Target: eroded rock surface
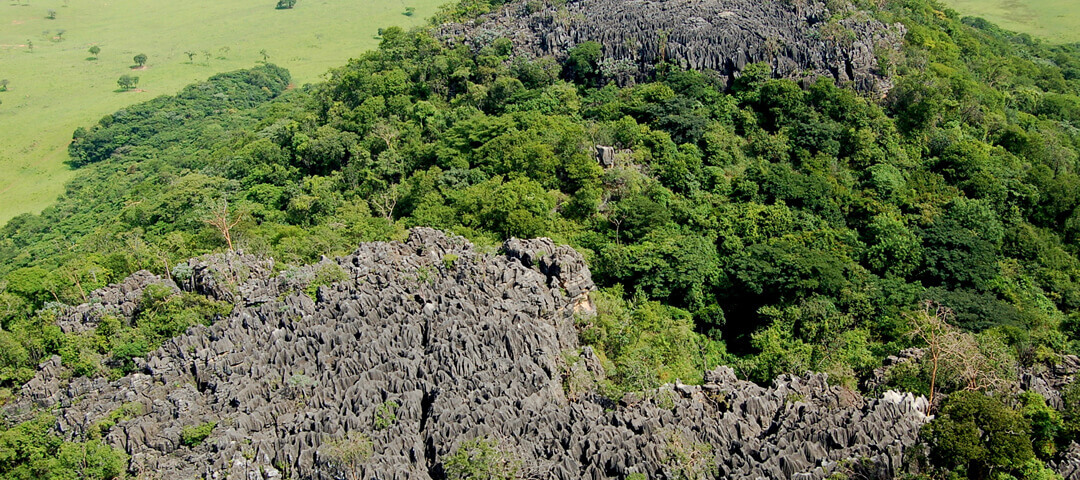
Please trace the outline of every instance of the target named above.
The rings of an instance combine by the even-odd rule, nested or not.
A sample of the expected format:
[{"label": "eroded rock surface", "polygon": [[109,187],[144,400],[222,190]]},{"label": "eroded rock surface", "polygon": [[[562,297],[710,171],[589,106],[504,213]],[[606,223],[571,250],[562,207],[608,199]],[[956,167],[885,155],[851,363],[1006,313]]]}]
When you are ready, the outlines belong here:
[{"label": "eroded rock surface", "polygon": [[[428,229],[414,229],[405,243],[365,243],[351,255],[272,276],[271,263],[246,255],[215,256],[188,263],[192,272],[178,287],[236,303],[232,314],[209,327],[194,327],[147,357],[138,373],[110,382],[103,378],[64,380],[59,358],[44,363],[36,378],[27,384],[12,410],[26,411],[32,404],[56,409],[59,431],[76,438],[123,404],[141,403],[143,413],[118,423],[104,439],[131,454],[131,471],[153,478],[271,479],[278,478],[443,478],[443,460],[467,440],[490,437],[519,460],[526,478],[576,479],[622,478],[637,471],[651,478],[672,478],[692,467],[725,478],[823,478],[847,462],[890,477],[925,420],[922,399],[891,393],[880,399],[867,399],[847,390],[828,386],[823,376],[780,377],[769,388],[742,381],[724,366],[708,373],[704,386],[670,385],[611,404],[593,395],[566,395],[566,375],[604,375],[591,349],[579,347],[573,324],[575,316],[592,314],[587,294],[594,288],[586,263],[576,251],[545,239],[508,241],[500,254],[481,253],[465,240]],[[330,446],[355,431],[369,439],[372,454],[346,473]],[[303,293],[305,283],[327,269],[340,269],[344,281],[318,287],[314,300]],[[207,422],[217,423],[207,440],[193,447],[182,445],[182,429]],[[137,285],[170,281],[142,276]],[[393,418],[382,415],[393,402]],[[67,322],[89,318],[79,313]]]},{"label": "eroded rock surface", "polygon": [[827,76],[866,92],[884,93],[892,86],[879,59],[898,53],[905,30],[901,25],[886,25],[858,10],[830,11],[821,0],[770,1],[750,0],[569,0],[562,5],[536,0],[519,0],[474,21],[441,26],[442,35],[453,43],[460,42],[479,50],[501,36],[513,40],[515,54],[533,58],[547,56],[564,59],[571,48],[586,41],[596,41],[602,45],[603,59],[600,66],[605,76],[624,84],[632,80],[648,78],[663,59],[685,68],[716,71],[729,78],[737,75],[749,63],[764,62],[771,66],[774,74],[784,77]]}]

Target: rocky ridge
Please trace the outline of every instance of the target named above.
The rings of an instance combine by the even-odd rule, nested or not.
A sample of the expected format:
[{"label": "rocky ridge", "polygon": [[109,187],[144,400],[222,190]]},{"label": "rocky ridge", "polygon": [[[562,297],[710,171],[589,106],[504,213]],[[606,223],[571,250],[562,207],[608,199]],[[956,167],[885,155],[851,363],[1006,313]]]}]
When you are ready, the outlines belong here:
[{"label": "rocky ridge", "polygon": [[477,50],[502,37],[513,40],[514,54],[532,58],[551,56],[562,60],[575,45],[594,40],[602,45],[601,71],[621,84],[649,78],[664,59],[686,69],[714,71],[731,80],[750,63],[765,62],[779,77],[798,78],[827,76],[865,92],[886,93],[892,84],[880,59],[898,55],[905,30],[902,25],[886,25],[874,19],[866,12],[849,7],[833,12],[820,0],[571,0],[561,2],[517,0],[494,12],[462,24],[446,24],[440,28],[441,35],[451,43],[464,43]]},{"label": "rocky ridge", "polygon": [[[544,239],[507,241],[500,254],[484,253],[463,239],[428,229],[413,229],[405,242],[365,244],[347,256],[274,275],[271,261],[237,254],[211,256],[189,263],[190,277],[175,282],[143,272],[95,294],[96,303],[70,309],[60,323],[68,328],[92,328],[101,310],[127,315],[136,308],[140,290],[155,282],[235,303],[233,313],[208,327],[194,327],[139,362],[142,371],[111,382],[103,378],[65,380],[59,358],[45,362],[8,413],[25,415],[32,407],[55,409],[59,432],[76,439],[124,405],[140,404],[139,413],[109,429],[103,439],[131,454],[131,471],[152,478],[269,479],[280,478],[444,478],[444,460],[468,440],[488,437],[516,460],[526,478],[579,479],[624,478],[633,472],[660,479],[701,471],[725,478],[823,478],[837,469],[858,469],[863,476],[892,477],[924,421],[924,399],[892,392],[873,400],[826,383],[824,375],[782,376],[767,388],[739,380],[724,366],[708,373],[702,386],[678,384],[626,398],[616,405],[587,392],[568,394],[567,382],[604,375],[594,353],[578,345],[574,317],[593,314],[588,295],[593,286],[587,265],[576,251]],[[217,425],[203,442],[191,447],[182,442],[184,429],[210,422]],[[314,300],[302,291],[321,272],[337,269],[344,281],[317,287]],[[334,447],[351,438],[366,450],[361,461],[344,461]]]}]

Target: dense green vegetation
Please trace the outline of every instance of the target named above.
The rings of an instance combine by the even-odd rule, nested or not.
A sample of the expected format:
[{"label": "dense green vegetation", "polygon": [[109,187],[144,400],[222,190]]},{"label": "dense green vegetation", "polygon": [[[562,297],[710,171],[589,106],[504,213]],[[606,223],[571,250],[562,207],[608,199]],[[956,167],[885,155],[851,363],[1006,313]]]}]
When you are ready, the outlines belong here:
[{"label": "dense green vegetation", "polygon": [[[21,213],[38,212],[51,204],[76,173],[65,165],[67,140],[75,127],[88,125],[107,113],[165,94],[175,94],[186,85],[219,73],[252,66],[268,59],[289,69],[297,85],[316,81],[327,69],[340,65],[359,52],[378,46],[378,27],[421,25],[445,0],[301,2],[288,10],[274,10],[274,1],[223,0],[211,3],[138,0],[81,1],[59,0],[3,2],[0,8],[0,138],[0,224]],[[140,78],[136,90],[118,90],[117,80],[124,75]],[[133,56],[144,53],[148,59],[144,68],[133,71]],[[405,15],[408,7],[414,7],[415,16]]]},{"label": "dense green vegetation", "polygon": [[[903,0],[865,6],[882,19],[908,26],[904,51],[882,58],[897,84],[885,99],[868,98],[825,79],[804,85],[769,77],[763,66],[750,66],[730,89],[709,74],[662,67],[655,81],[620,88],[600,78],[597,45],[581,44],[566,62],[513,60],[511,42],[497,38],[479,52],[443,46],[427,30],[386,29],[380,47],[331,72],[324,84],[287,91],[288,73],[272,65],[217,76],[177,94],[120,111],[75,134],[69,153],[80,172],[56,205],[37,215],[20,215],[0,231],[0,373],[0,387],[15,389],[48,355],[59,355],[75,375],[123,374],[132,360],[188,326],[227,313],[228,307],[169,292],[149,292],[134,325],[111,324],[116,331],[64,336],[52,323],[62,305],[80,303],[90,291],[142,268],[183,279],[186,258],[232,246],[294,264],[346,252],[360,241],[400,238],[407,226],[437,226],[490,246],[508,237],[548,236],[584,251],[602,291],[595,297],[601,314],[579,322],[582,340],[596,347],[612,381],[601,390],[612,396],[678,379],[691,383],[720,361],[758,382],[782,372],[828,371],[832,381],[855,389],[886,356],[909,346],[925,346],[929,327],[947,333],[949,354],[979,366],[976,372],[931,368],[930,357],[892,372],[888,385],[936,396],[939,419],[926,428],[931,471],[974,477],[1044,478],[1044,463],[1080,432],[1080,395],[1068,394],[1066,411],[1050,411],[1040,398],[1012,396],[1016,364],[1036,369],[1080,348],[1080,51],[1075,47],[1049,46],[946,11],[928,0]],[[469,0],[439,14],[456,19],[489,9],[495,1]],[[619,149],[615,168],[601,169],[591,152],[594,145]],[[227,239],[209,221],[220,215],[238,222]],[[0,472],[15,472],[34,459],[24,455]],[[45,435],[20,425],[6,435]]]}]

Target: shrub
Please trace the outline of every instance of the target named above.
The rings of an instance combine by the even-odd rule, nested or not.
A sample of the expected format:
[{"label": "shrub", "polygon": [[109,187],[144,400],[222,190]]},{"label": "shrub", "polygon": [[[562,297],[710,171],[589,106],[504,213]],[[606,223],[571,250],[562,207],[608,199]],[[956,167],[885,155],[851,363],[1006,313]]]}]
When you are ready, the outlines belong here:
[{"label": "shrub", "polygon": [[400,407],[396,402],[389,400],[384,402],[376,408],[373,426],[374,429],[379,431],[384,430],[397,423],[398,419],[396,413],[396,409]]},{"label": "shrub", "polygon": [[974,479],[990,478],[991,472],[1015,472],[1023,467],[1035,457],[1032,447],[1030,425],[1019,411],[1011,409],[1000,400],[980,392],[962,391],[951,395],[945,400],[941,415],[923,428],[921,433],[931,448],[930,460],[933,465],[946,471],[961,472]]},{"label": "shrub", "polygon": [[205,439],[209,437],[213,430],[216,426],[216,422],[208,422],[197,425],[183,427],[181,434],[181,443],[186,446],[192,448],[201,444]]},{"label": "shrub", "polygon": [[509,480],[517,477],[519,466],[518,461],[508,452],[502,450],[495,439],[479,438],[464,442],[451,456],[445,459],[444,466],[446,477],[450,480],[482,479],[489,480]]},{"label": "shrub", "polygon": [[336,282],[344,281],[348,278],[344,270],[338,265],[334,263],[326,263],[319,266],[317,270],[313,273],[312,278],[310,282],[304,291],[312,300],[316,300],[317,293],[319,286],[328,286]]},{"label": "shrub", "polygon": [[330,462],[331,466],[339,470],[353,471],[373,454],[373,445],[371,441],[367,436],[357,432],[350,432],[345,438],[327,443],[323,453]]},{"label": "shrub", "polygon": [[144,414],[144,407],[141,403],[135,402],[123,403],[119,408],[118,408],[109,413],[106,417],[100,420],[93,425],[87,434],[93,439],[99,439],[107,435],[112,428],[119,422],[128,420]]},{"label": "shrub", "polygon": [[442,261],[443,265],[446,270],[452,270],[457,260],[459,260],[459,256],[455,254],[447,254],[443,256]]}]

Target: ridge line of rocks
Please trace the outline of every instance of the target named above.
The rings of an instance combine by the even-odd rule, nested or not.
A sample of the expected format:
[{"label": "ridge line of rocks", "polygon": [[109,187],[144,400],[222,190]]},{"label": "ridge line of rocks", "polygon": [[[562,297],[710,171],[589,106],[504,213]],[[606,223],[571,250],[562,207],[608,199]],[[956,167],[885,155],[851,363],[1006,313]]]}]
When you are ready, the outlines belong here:
[{"label": "ridge line of rocks", "polygon": [[[570,399],[562,383],[568,376],[602,377],[604,371],[592,350],[579,346],[573,320],[594,310],[587,295],[594,288],[586,261],[572,249],[545,239],[507,241],[501,254],[481,253],[464,239],[429,229],[412,229],[406,242],[366,243],[350,255],[273,275],[272,262],[244,254],[213,255],[189,262],[191,276],[179,283],[142,273],[95,293],[96,304],[74,307],[60,321],[69,332],[92,328],[101,311],[125,315],[136,311],[141,289],[156,283],[235,303],[234,312],[207,327],[199,326],[166,343],[140,363],[140,371],[116,380],[65,377],[59,357],[44,363],[8,412],[27,411],[34,405],[57,411],[57,431],[77,439],[123,405],[140,404],[143,411],[105,431],[104,441],[131,454],[131,471],[161,478],[251,479],[444,478],[443,462],[465,442],[477,438],[498,438],[499,448],[519,461],[524,475],[555,479],[607,479],[641,473],[653,478],[674,478],[697,468],[727,478],[824,478],[835,470],[860,465],[885,478],[896,472],[925,418],[924,399],[893,393],[876,400],[827,384],[824,375],[781,376],[768,388],[739,380],[724,366],[707,374],[703,386],[669,385],[614,406],[589,395]],[[217,424],[207,439],[194,446],[183,445],[183,430],[209,422]],[[336,450],[346,440],[369,450],[362,462],[345,462]],[[303,292],[321,273],[337,269],[344,280],[317,288],[313,299]],[[700,453],[684,458],[685,449]]]},{"label": "ridge line of rocks", "polygon": [[572,47],[591,40],[602,44],[601,69],[604,77],[623,85],[652,78],[659,63],[669,61],[682,68],[715,72],[731,81],[750,63],[765,62],[776,76],[796,79],[826,76],[865,92],[883,95],[893,86],[885,65],[878,60],[899,54],[906,29],[901,24],[885,25],[867,13],[850,7],[838,12],[830,11],[822,0],[791,1],[719,0],[570,0],[564,3],[516,0],[474,20],[440,26],[438,33],[451,44],[465,44],[478,51],[500,37],[513,41],[513,55],[533,59],[548,56],[564,60]]}]

